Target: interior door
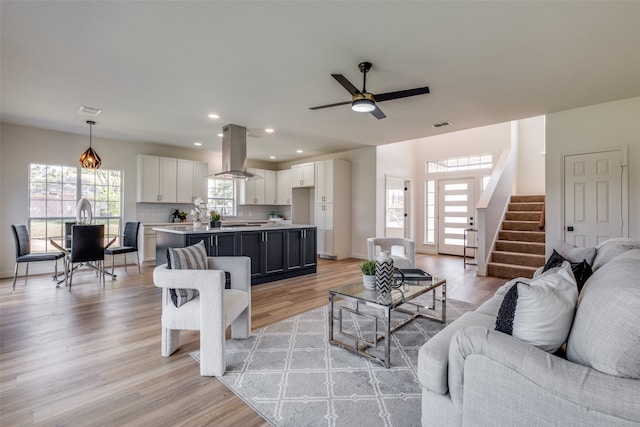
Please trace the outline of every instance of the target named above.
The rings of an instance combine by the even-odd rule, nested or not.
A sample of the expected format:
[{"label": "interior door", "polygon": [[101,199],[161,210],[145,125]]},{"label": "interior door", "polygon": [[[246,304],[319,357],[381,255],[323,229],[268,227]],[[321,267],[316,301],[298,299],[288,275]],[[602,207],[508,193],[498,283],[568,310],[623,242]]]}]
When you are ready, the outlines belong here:
[{"label": "interior door", "polygon": [[564,156],[564,208],[565,212],[564,225],[564,241],[582,247],[591,247],[607,239],[615,237],[626,237],[628,233],[627,226],[627,196],[626,185],[626,170],[623,166],[623,150],[605,151]]},{"label": "interior door", "polygon": [[385,181],[385,237],[403,237],[410,238],[408,223],[408,189],[409,181],[405,181],[404,179],[387,175]]},{"label": "interior door", "polygon": [[469,228],[475,216],[475,182],[474,178],[465,178],[461,179],[438,180],[438,252],[444,254],[457,255],[462,256],[464,243],[464,229]]}]

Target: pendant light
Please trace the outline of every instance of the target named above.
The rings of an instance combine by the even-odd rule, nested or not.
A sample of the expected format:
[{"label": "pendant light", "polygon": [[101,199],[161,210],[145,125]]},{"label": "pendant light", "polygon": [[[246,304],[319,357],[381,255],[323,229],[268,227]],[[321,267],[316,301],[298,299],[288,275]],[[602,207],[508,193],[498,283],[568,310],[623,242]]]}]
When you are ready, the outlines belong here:
[{"label": "pendant light", "polygon": [[92,141],[92,134],[91,127],[96,123],[93,121],[88,121],[86,122],[89,126],[90,130],[90,146],[81,156],[79,160],[82,167],[89,169],[98,169],[101,164],[101,160],[97,153],[93,150],[91,145]]}]

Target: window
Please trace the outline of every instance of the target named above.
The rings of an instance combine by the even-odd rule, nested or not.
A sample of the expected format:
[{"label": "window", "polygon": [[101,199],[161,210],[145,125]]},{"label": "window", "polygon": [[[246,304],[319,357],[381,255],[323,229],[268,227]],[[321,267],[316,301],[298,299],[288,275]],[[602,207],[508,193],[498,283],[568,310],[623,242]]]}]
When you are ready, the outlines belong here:
[{"label": "window", "polygon": [[93,170],[59,165],[31,164],[29,172],[29,227],[32,240],[32,252],[39,252],[55,250],[49,243],[50,238],[58,239],[64,235],[64,222],[75,222],[77,201],[83,197],[88,199],[92,206],[94,223],[105,224],[105,237],[111,238],[120,235],[122,192],[122,171],[105,169]]},{"label": "window", "polygon": [[425,192],[426,208],[426,220],[425,233],[424,240],[426,244],[435,244],[435,181],[430,180],[426,182]]},{"label": "window", "polygon": [[476,155],[464,156],[434,161],[427,161],[427,173],[449,172],[492,168],[492,154],[482,154],[480,155]]},{"label": "window", "polygon": [[404,189],[392,188],[394,189],[387,189],[387,211],[386,228],[404,228]]},{"label": "window", "polygon": [[208,199],[207,204],[209,209],[218,211],[223,216],[236,216],[235,189],[236,188],[234,180],[228,179],[224,179],[208,178]]}]

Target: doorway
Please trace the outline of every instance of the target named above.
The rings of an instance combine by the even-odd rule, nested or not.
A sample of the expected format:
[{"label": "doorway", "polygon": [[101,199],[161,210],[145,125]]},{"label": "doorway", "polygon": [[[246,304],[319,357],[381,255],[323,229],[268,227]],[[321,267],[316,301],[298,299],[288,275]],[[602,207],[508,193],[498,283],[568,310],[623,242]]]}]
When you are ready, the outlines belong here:
[{"label": "doorway", "polygon": [[626,149],[614,150],[566,155],[564,159],[564,241],[582,247],[592,247],[610,238],[628,236],[628,177],[626,165]]},{"label": "doorway", "polygon": [[475,178],[461,178],[463,179],[438,180],[438,253],[463,256],[464,244],[464,230],[469,228],[475,216]]},{"label": "doorway", "polygon": [[385,237],[410,238],[410,225],[409,214],[410,210],[409,201],[409,191],[410,181],[402,178],[386,175],[385,180]]}]

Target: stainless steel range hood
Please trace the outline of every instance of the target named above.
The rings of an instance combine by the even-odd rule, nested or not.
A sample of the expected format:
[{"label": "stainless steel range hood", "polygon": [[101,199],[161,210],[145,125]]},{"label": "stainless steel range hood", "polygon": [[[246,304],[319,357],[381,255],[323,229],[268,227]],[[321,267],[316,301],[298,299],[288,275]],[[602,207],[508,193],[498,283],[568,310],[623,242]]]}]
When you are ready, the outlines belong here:
[{"label": "stainless steel range hood", "polygon": [[247,171],[246,147],[247,133],[246,128],[242,126],[231,124],[223,126],[222,153],[222,168],[223,172],[217,173],[214,176],[222,178],[239,179],[245,179],[253,178],[255,175]]}]

